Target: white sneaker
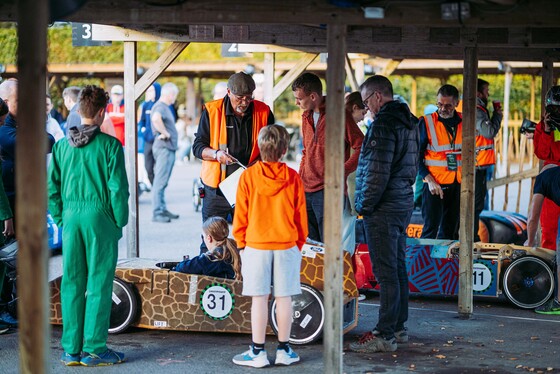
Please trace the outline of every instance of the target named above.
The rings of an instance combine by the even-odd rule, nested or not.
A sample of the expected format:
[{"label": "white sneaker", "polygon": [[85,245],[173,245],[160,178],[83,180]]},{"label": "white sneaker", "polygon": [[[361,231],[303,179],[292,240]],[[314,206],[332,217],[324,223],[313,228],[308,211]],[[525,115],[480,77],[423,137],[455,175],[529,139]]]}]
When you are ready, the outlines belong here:
[{"label": "white sneaker", "polygon": [[235,356],[232,361],[237,365],[254,367],[257,368],[261,368],[270,365],[267,355],[266,351],[262,350],[259,354],[255,355],[253,352],[251,345],[249,350]]},{"label": "white sneaker", "polygon": [[293,351],[291,347],[290,346],[288,352],[287,352],[283,349],[277,349],[275,363],[275,365],[289,365],[293,363],[301,361],[299,355]]}]

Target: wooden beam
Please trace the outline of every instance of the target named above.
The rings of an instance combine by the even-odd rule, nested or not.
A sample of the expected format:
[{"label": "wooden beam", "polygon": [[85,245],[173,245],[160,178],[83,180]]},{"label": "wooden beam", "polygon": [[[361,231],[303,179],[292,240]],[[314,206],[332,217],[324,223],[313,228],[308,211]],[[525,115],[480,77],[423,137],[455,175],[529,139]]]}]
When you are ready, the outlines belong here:
[{"label": "wooden beam", "polygon": [[279,82],[274,86],[273,93],[273,100],[275,100],[283,93],[285,89],[289,87],[294,80],[306,69],[317,56],[319,54],[306,53],[296,64],[289,72],[285,74]]},{"label": "wooden beam", "polygon": [[274,103],[275,99],[274,95],[275,69],[275,53],[270,52],[266,52],[264,55],[264,81],[263,85],[264,95],[264,101],[274,112]]},{"label": "wooden beam", "polygon": [[17,121],[19,125],[17,129],[15,177],[16,191],[16,230],[18,241],[17,279],[19,334],[19,372],[24,373],[46,373],[51,366],[49,353],[50,337],[47,264],[49,251],[47,244],[46,221],[46,168],[47,140],[45,130],[45,93],[47,50],[48,3],[43,1],[23,0],[17,2],[20,16],[18,20],[18,103]]},{"label": "wooden beam", "polygon": [[134,96],[134,100],[138,100],[139,98],[147,89],[159,76],[179,55],[190,43],[186,42],[173,42],[166,50],[135,84]]},{"label": "wooden beam", "polygon": [[328,27],[328,57],[326,111],[326,131],[325,149],[330,150],[325,155],[324,223],[325,257],[325,279],[329,280],[325,285],[324,291],[325,309],[325,320],[323,332],[324,356],[324,373],[342,373],[343,367],[342,345],[343,341],[342,325],[343,321],[343,289],[342,285],[343,271],[342,226],[343,203],[345,182],[344,177],[344,145],[345,121],[344,96],[346,41],[346,26],[331,24]]},{"label": "wooden beam", "polygon": [[385,66],[381,72],[378,74],[385,76],[390,76],[397,68],[402,61],[402,59],[391,59]]},{"label": "wooden beam", "polygon": [[124,42],[124,89],[125,131],[125,161],[129,186],[130,195],[129,202],[129,216],[128,223],[126,227],[127,235],[127,258],[139,257],[139,236],[138,232],[139,228],[138,203],[138,164],[137,157],[138,149],[137,138],[136,99],[140,96],[135,92],[136,84],[136,55],[137,47],[136,42]]},{"label": "wooden beam", "polygon": [[357,82],[356,76],[355,76],[351,61],[348,55],[349,54],[346,54],[345,59],[345,67],[347,80],[349,81],[350,85],[352,91],[357,91],[359,86]]},{"label": "wooden beam", "polygon": [[478,60],[476,47],[465,47],[465,63],[463,83],[463,111],[462,134],[462,173],[460,205],[460,226],[459,235],[461,239],[459,253],[459,278],[458,311],[460,318],[470,318],[473,312],[473,251],[474,225],[475,157],[475,137],[476,103],[477,71]]},{"label": "wooden beam", "polygon": [[[143,1],[134,1],[90,0],[66,20],[94,23],[117,24],[187,24],[220,23],[228,24],[257,23],[277,23],[279,19],[288,24],[322,24],[335,23],[351,25],[369,25],[388,26],[409,24],[412,20],[416,25],[429,26],[436,25],[440,26],[459,25],[459,21],[443,20],[439,5],[432,2],[392,2],[384,8],[384,19],[366,19],[361,7],[339,7],[326,0],[314,1],[312,7],[297,0],[286,0],[274,3],[245,0],[235,1],[219,0],[210,2],[202,0],[191,0],[175,6],[152,6]],[[558,26],[556,13],[549,10],[557,6],[556,0],[533,0],[529,2],[520,2],[514,7],[496,4],[489,12],[487,7],[471,3],[471,16],[460,21],[465,27],[482,25],[487,27],[506,26],[513,24],[522,24],[552,27]],[[14,21],[12,1],[0,7],[3,21]]]},{"label": "wooden beam", "polygon": [[539,172],[539,168],[534,168],[522,171],[509,176],[490,180],[487,184],[488,189],[492,189],[501,186],[524,180],[525,179],[532,178],[537,176]]}]

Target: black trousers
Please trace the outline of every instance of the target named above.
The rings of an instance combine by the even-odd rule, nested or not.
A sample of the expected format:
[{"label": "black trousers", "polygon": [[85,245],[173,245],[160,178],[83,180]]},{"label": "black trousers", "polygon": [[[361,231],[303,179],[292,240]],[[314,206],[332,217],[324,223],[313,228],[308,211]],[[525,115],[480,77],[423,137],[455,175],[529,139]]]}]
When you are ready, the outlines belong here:
[{"label": "black trousers", "polygon": [[485,201],[487,193],[487,177],[488,169],[484,168],[485,169],[476,169],[475,176],[475,195],[474,218],[474,242],[480,241],[480,238],[478,234],[479,226],[479,218],[481,213],[484,209]]},{"label": "black trousers", "polygon": [[441,185],[444,196],[442,200],[439,195],[432,195],[429,190],[428,184],[424,182],[422,200],[422,215],[424,222],[421,238],[438,239],[447,239],[458,240],[460,209],[460,183],[456,182],[451,184]]},{"label": "black trousers", "polygon": [[153,148],[153,142],[145,142],[144,145],[144,150],[145,168],[147,172],[150,183],[153,187],[154,176],[154,172],[155,160],[153,153],[152,146]]},{"label": "black trousers", "polygon": [[[234,210],[219,189],[204,185],[204,197],[202,200],[202,222],[204,222],[207,218],[217,216],[224,218],[229,222],[233,221]],[[207,252],[207,248],[203,240],[200,246],[200,253],[204,253]]]}]

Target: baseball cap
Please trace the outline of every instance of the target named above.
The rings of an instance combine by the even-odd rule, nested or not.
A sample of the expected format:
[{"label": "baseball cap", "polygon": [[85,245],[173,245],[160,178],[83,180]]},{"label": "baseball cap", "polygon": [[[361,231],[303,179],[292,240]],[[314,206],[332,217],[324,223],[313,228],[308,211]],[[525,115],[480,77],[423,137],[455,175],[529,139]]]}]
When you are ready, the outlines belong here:
[{"label": "baseball cap", "polygon": [[111,94],[115,94],[122,95],[123,93],[123,87],[120,85],[114,85],[111,89]]},{"label": "baseball cap", "polygon": [[254,90],[256,86],[253,78],[249,75],[243,72],[239,72],[231,75],[228,81],[227,86],[232,93],[236,95],[252,95]]}]

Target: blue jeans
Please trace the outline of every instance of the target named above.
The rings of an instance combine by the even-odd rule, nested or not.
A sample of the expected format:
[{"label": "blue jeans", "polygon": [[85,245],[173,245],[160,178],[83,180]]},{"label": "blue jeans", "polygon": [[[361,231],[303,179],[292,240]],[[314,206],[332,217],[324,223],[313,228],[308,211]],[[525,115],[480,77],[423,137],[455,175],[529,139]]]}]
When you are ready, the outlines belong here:
[{"label": "blue jeans", "polygon": [[154,179],[152,188],[153,200],[152,202],[154,215],[167,210],[164,196],[175,162],[175,151],[164,147],[153,147],[153,151],[155,162],[154,175]]},{"label": "blue jeans", "polygon": [[408,303],[409,289],[407,272],[405,247],[406,243],[406,228],[410,220],[412,211],[405,212],[383,213],[377,212],[363,217],[367,240],[374,274],[380,286],[380,299],[379,318],[376,328],[385,339],[393,338],[394,332],[404,330],[404,325],[408,318]]},{"label": "blue jeans", "polygon": [[324,242],[323,231],[323,222],[324,200],[324,190],[320,190],[315,192],[305,192],[306,202],[308,221],[308,237],[313,240],[320,242]]}]

